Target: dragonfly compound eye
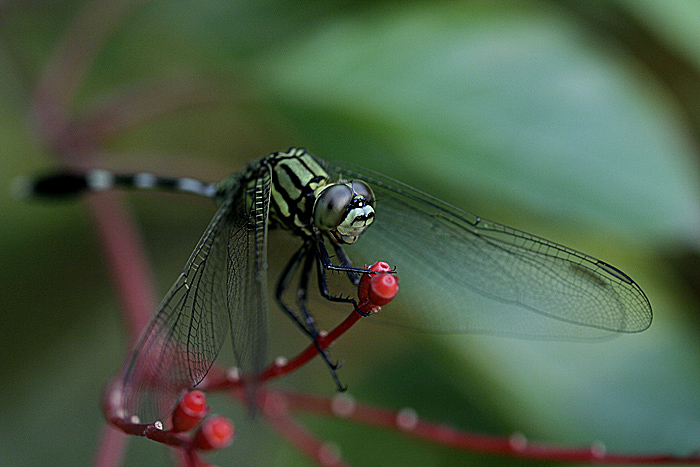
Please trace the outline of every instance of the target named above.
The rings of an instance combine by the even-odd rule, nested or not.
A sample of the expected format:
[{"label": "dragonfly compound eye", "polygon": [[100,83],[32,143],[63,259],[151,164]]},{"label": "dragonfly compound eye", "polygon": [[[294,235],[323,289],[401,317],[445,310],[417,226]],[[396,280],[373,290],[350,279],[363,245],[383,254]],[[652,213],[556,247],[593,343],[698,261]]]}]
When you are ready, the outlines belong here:
[{"label": "dragonfly compound eye", "polygon": [[314,208],[314,223],[319,229],[328,231],[336,229],[345,217],[349,206],[353,198],[353,193],[351,188],[345,184],[333,184],[321,192],[316,201]]},{"label": "dragonfly compound eye", "polygon": [[375,196],[372,190],[367,183],[361,180],[352,180],[352,189],[355,197],[363,198],[367,204],[374,208],[375,204]]}]

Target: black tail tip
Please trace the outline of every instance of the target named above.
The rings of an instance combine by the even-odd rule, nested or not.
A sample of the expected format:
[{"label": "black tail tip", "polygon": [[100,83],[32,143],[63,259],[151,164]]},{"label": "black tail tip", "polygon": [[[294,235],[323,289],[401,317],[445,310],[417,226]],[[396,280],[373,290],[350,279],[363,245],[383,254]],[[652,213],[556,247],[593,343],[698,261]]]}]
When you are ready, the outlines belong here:
[{"label": "black tail tip", "polygon": [[11,192],[16,198],[25,200],[30,199],[57,199],[70,197],[78,195],[84,192],[88,189],[87,181],[83,175],[73,174],[64,172],[33,177],[25,176],[17,177],[12,183],[11,188]]}]

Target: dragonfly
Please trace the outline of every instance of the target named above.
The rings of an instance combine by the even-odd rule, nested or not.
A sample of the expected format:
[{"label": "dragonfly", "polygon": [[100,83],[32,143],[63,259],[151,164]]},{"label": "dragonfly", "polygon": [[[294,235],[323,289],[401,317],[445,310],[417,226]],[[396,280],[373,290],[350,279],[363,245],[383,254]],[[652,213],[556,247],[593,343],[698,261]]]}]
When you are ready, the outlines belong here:
[{"label": "dragonfly", "polygon": [[[268,281],[267,255],[269,231],[279,229],[299,241],[295,250],[273,253],[289,257],[273,289],[276,303],[316,346],[319,330],[308,303],[308,293],[314,269],[320,295],[329,301],[355,304],[351,298],[330,292],[327,272],[342,272],[354,286],[368,270],[360,266],[381,258],[395,265],[400,272],[402,292],[392,304],[392,309],[372,316],[372,321],[436,333],[480,333],[538,338],[593,338],[644,331],[652,324],[652,306],[643,291],[628,275],[608,263],[553,242],[474,215],[391,178],[346,163],[340,164],[314,156],[304,149],[292,148],[252,161],[246,169],[215,184],[187,178],[166,178],[144,173],[116,174],[102,170],[56,173],[33,181],[32,194],[51,197],[120,188],[159,189],[199,195],[215,200],[218,208],[180,275],[158,307],[133,352],[123,379],[123,404],[127,416],[136,415],[142,421],[161,419],[171,412],[181,394],[200,384],[210,369],[229,335],[238,367],[244,375],[255,375],[265,364],[267,343]],[[337,365],[318,347],[339,389]],[[284,295],[297,277],[296,305],[289,304]]]}]

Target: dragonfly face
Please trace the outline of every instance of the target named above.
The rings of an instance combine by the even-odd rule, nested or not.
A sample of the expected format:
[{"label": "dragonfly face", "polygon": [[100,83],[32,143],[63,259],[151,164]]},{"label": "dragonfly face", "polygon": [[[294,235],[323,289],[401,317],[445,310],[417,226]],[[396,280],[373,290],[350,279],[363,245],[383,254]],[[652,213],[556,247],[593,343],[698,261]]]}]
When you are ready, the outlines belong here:
[{"label": "dragonfly face", "polygon": [[374,209],[375,199],[371,188],[364,182],[359,179],[346,182],[334,183],[320,189],[314,205],[313,216],[315,226],[323,231],[327,231],[336,243],[345,244],[353,244],[368,226],[373,222],[375,214]]}]

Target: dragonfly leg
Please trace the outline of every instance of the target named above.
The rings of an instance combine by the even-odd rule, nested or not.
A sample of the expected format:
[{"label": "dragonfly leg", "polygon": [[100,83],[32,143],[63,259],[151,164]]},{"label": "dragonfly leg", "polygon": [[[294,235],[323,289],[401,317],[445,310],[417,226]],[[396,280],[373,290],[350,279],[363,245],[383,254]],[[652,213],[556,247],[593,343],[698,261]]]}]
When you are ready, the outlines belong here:
[{"label": "dragonfly leg", "polygon": [[352,285],[356,287],[359,286],[360,280],[360,276],[354,269],[352,262],[345,252],[341,245],[333,243],[333,247],[342,267],[348,268],[347,275]]},{"label": "dragonfly leg", "polygon": [[310,274],[315,257],[313,253],[307,251],[306,257],[304,259],[304,263],[301,270],[300,275],[299,285],[297,289],[297,305],[306,325],[307,329],[311,330],[315,330],[317,329],[315,321],[308,308],[308,286]]},{"label": "dragonfly leg", "polygon": [[300,273],[299,286],[297,290],[297,304],[300,312],[304,318],[305,322],[318,351],[328,366],[335,383],[339,391],[345,391],[346,387],[341,384],[336,371],[340,368],[341,364],[331,362],[328,355],[328,352],[320,347],[317,337],[319,332],[315,322],[307,304],[309,279],[316,257],[313,251],[308,251]]},{"label": "dragonfly leg", "polygon": [[[304,244],[292,255],[281,274],[277,283],[275,297],[278,303],[286,312],[288,308],[284,303],[282,297],[284,292],[288,287],[290,281],[298,269],[302,260],[308,252],[310,246],[308,242],[304,242]],[[290,314],[296,317],[296,315],[292,312]]]},{"label": "dragonfly leg", "polygon": [[[356,288],[359,284],[361,275],[366,274],[376,274],[376,272],[366,268],[359,268],[354,266],[351,260],[347,255],[341,244],[332,242],[335,253],[340,262],[339,266],[333,265],[325,244],[322,234],[317,233],[316,238],[316,251],[321,264],[324,269],[329,270],[343,272],[347,274],[350,281]],[[393,273],[397,272],[395,268],[388,272]]]},{"label": "dragonfly leg", "polygon": [[356,312],[365,317],[371,315],[364,312],[358,307],[356,300],[350,297],[337,296],[330,293],[327,282],[326,273],[325,275],[326,270],[320,258],[317,263],[317,271],[318,275],[317,278],[320,294],[326,299],[333,302],[348,303],[352,304]]},{"label": "dragonfly leg", "polygon": [[334,244],[335,251],[341,262],[340,266],[333,265],[324,241],[322,234],[318,233],[316,237],[316,253],[321,264],[324,270],[338,271],[348,273],[351,281],[355,285],[353,278],[349,275],[352,273],[356,276],[359,285],[359,275],[364,274],[374,274],[375,272],[365,268],[360,268],[354,267],[340,245]]},{"label": "dragonfly leg", "polygon": [[[326,350],[322,349],[318,341],[319,331],[307,306],[308,284],[311,269],[316,256],[311,249],[311,241],[306,241],[291,257],[280,276],[277,284],[275,297],[279,306],[312,341],[326,364],[329,368],[334,381],[339,391],[344,391],[345,387],[341,383],[336,372],[340,365],[331,362]],[[299,287],[297,291],[297,302],[301,316],[285,303],[283,296],[292,278],[302,266]]]}]

